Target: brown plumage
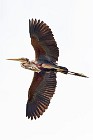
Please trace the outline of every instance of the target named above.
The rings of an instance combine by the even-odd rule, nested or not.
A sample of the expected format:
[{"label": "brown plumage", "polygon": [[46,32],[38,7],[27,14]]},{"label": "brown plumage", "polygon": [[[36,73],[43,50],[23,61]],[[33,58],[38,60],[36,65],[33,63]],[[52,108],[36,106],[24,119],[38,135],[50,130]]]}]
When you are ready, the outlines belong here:
[{"label": "brown plumage", "polygon": [[49,105],[51,97],[52,97],[55,91],[56,83],[56,73],[55,73],[52,71],[48,72],[49,73],[45,72],[37,73],[35,71],[34,76],[34,77],[31,85],[28,92],[28,99],[27,106],[26,117],[27,115],[29,119],[31,117],[32,120],[34,116],[35,120],[36,118],[37,117],[41,117],[39,116],[43,114],[44,111],[45,113],[45,109],[47,109]]},{"label": "brown plumage", "polygon": [[[27,115],[29,119],[31,116],[31,119],[38,117],[43,114],[44,111],[45,113],[45,109],[47,109],[49,105],[51,97],[52,97],[55,91],[56,83],[56,72],[53,70],[49,71],[43,71],[39,73],[34,72],[34,77],[31,85],[28,92],[28,99],[26,111],[26,117]],[[31,42],[34,48],[35,52],[35,60],[39,62],[43,61],[47,61],[47,63],[52,63],[58,61],[59,51],[51,30],[48,25],[47,25],[42,21],[41,23],[39,19],[37,22],[36,18],[34,21],[32,18],[31,22],[29,19],[29,31],[31,39]]]},{"label": "brown plumage", "polygon": [[31,22],[29,19],[29,31],[31,39],[31,42],[34,48],[35,52],[35,56],[36,60],[38,60],[44,58],[46,60],[48,60],[54,62],[58,61],[59,51],[58,47],[57,46],[56,42],[54,38],[51,30],[48,25],[43,22],[43,20],[41,23],[39,19],[37,22],[36,18],[34,21],[32,18]]},{"label": "brown plumage", "polygon": [[54,93],[55,93],[56,83],[57,85],[56,78],[56,73],[59,72],[66,74],[69,74],[77,76],[86,77],[88,76],[82,75],[84,74],[68,71],[68,69],[66,67],[58,66],[56,62],[57,60],[58,62],[59,50],[51,30],[47,24],[42,21],[34,19],[36,20],[33,20],[32,18],[31,22],[29,19],[29,31],[31,39],[31,43],[34,48],[35,52],[35,61],[28,61],[30,60],[26,58],[8,59],[9,60],[21,61],[21,66],[26,69],[33,70],[34,72],[34,76],[30,87],[28,93],[28,99],[26,107],[26,115],[28,118],[35,119],[40,117],[40,115],[42,115],[48,107],[51,99]]}]

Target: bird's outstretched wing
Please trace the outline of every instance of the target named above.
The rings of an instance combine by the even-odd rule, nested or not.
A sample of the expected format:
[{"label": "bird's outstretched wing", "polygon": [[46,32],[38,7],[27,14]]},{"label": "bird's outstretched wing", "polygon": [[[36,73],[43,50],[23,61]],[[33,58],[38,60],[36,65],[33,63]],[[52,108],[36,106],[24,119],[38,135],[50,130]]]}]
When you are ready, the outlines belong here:
[{"label": "bird's outstretched wing", "polygon": [[44,111],[45,113],[45,109],[47,109],[49,105],[51,97],[52,97],[55,91],[56,83],[56,73],[53,71],[51,71],[47,72],[43,71],[39,73],[36,73],[35,71],[34,76],[34,77],[31,85],[28,92],[28,99],[26,107],[26,115],[29,119],[31,117],[32,120],[34,118],[35,120],[38,116],[39,119],[40,115],[42,115]]},{"label": "bird's outstretched wing", "polygon": [[47,24],[42,21],[38,20],[34,19],[36,20],[31,19],[33,20],[29,20],[29,31],[31,39],[31,42],[33,46],[34,47],[36,60],[37,60],[41,59],[50,61],[55,62],[58,60],[59,52],[56,42],[54,38],[51,30]]}]

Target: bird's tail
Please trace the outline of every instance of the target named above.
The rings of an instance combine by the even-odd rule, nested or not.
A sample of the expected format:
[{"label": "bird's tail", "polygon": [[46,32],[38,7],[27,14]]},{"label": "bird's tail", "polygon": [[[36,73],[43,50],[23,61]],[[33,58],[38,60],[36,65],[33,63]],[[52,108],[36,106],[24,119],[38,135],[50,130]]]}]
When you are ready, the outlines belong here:
[{"label": "bird's tail", "polygon": [[89,77],[81,73],[73,72],[68,70],[66,67],[58,66],[57,68],[57,72],[61,72],[61,73],[73,75],[82,77],[89,78]]}]

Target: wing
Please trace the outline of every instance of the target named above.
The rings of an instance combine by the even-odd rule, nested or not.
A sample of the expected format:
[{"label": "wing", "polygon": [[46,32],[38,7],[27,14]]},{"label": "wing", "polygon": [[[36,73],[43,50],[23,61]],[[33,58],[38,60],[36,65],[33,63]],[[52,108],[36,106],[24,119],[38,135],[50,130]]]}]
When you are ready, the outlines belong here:
[{"label": "wing", "polygon": [[54,62],[58,61],[59,52],[56,42],[54,38],[51,30],[47,24],[42,21],[38,20],[35,19],[34,21],[32,18],[31,22],[29,19],[29,31],[31,39],[31,42],[33,46],[34,47],[36,60],[37,60],[41,59],[50,61]]},{"label": "wing", "polygon": [[49,105],[51,97],[52,97],[55,91],[57,81],[56,83],[56,73],[52,71],[48,72],[43,71],[39,73],[36,73],[35,71],[34,76],[34,77],[31,85],[28,92],[28,99],[26,107],[26,115],[29,119],[31,116],[31,119],[35,118],[36,120],[37,116],[39,119],[40,115],[42,115],[44,111],[45,113],[45,109],[47,109]]}]

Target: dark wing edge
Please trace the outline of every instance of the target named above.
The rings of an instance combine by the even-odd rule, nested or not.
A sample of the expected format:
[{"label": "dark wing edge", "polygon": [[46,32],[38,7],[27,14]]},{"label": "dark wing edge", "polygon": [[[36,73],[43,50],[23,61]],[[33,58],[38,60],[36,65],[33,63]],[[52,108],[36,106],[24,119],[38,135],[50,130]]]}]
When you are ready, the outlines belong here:
[{"label": "dark wing edge", "polygon": [[31,39],[31,42],[33,46],[34,47],[36,60],[37,60],[43,57],[43,59],[44,59],[54,62],[58,61],[59,51],[59,49],[58,48],[55,40],[51,30],[47,24],[42,21],[38,20],[34,19],[36,20],[31,19],[33,20],[29,20],[29,31]]},{"label": "dark wing edge", "polygon": [[45,111],[48,107],[51,99],[54,93],[55,93],[56,83],[57,85],[56,78],[56,73],[52,71],[48,72],[43,72],[43,71],[40,73],[36,73],[35,71],[34,75],[33,80],[28,92],[28,99],[26,107],[26,117],[30,118],[30,116],[32,121],[33,117],[35,119],[40,117]]}]

